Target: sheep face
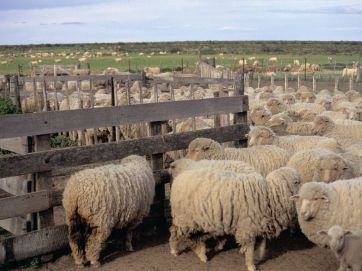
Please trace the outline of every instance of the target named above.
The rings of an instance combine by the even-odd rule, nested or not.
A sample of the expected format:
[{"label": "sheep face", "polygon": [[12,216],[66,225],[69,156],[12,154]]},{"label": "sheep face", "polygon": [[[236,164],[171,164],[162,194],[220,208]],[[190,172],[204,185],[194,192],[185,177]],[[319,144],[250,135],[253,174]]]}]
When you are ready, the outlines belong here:
[{"label": "sheep face", "polygon": [[300,99],[301,97],[302,102],[310,103],[314,103],[316,99],[316,95],[314,93],[308,92],[304,92],[302,93]]},{"label": "sheep face", "polygon": [[185,170],[189,168],[191,168],[192,161],[188,159],[180,159],[176,161],[175,161],[170,164],[169,171],[168,169],[169,174],[171,174],[173,178],[175,178],[181,173]]},{"label": "sheep face", "polygon": [[249,147],[259,145],[271,145],[275,136],[274,132],[268,128],[264,127],[255,127],[249,132],[248,137],[248,145]]},{"label": "sheep face", "polygon": [[263,125],[271,118],[272,114],[269,110],[263,109],[265,108],[260,107],[260,108],[253,109],[250,114],[250,120],[252,125]]},{"label": "sheep face", "polygon": [[329,245],[332,250],[338,253],[339,252],[343,249],[345,240],[345,236],[352,233],[350,231],[346,231],[341,227],[337,225],[333,225],[328,231],[326,230],[322,230],[317,232],[317,234],[323,236],[327,236],[328,238]]},{"label": "sheep face", "polygon": [[334,123],[329,117],[323,116],[317,116],[314,121],[313,123],[312,132],[315,135],[319,135],[321,136],[328,132],[329,130],[333,129],[334,125]]},{"label": "sheep face", "polygon": [[278,99],[274,98],[270,98],[272,99],[269,99],[266,105],[267,109],[273,114],[276,114],[282,112],[285,108],[284,104]]},{"label": "sheep face", "polygon": [[185,158],[193,160],[198,160],[207,159],[209,160],[213,158],[213,156],[217,155],[221,155],[223,154],[223,150],[220,144],[217,142],[213,140],[205,138],[197,138],[190,143]]},{"label": "sheep face", "polygon": [[345,162],[337,157],[331,159],[330,157],[325,157],[327,158],[322,158],[320,162],[318,167],[316,168],[315,173],[313,177],[313,181],[319,181],[327,183],[340,179],[347,177],[347,172],[349,168]]},{"label": "sheep face", "polygon": [[329,100],[325,99],[322,99],[316,103],[322,106],[327,110],[331,110],[331,106],[332,102]]},{"label": "sheep face", "polygon": [[292,105],[290,104],[295,104],[295,97],[291,94],[285,94],[286,95],[283,95],[282,100],[285,104]]},{"label": "sheep face", "polygon": [[349,116],[349,119],[353,120],[362,121],[362,110],[359,109],[359,110],[351,112],[350,112],[348,116]]}]

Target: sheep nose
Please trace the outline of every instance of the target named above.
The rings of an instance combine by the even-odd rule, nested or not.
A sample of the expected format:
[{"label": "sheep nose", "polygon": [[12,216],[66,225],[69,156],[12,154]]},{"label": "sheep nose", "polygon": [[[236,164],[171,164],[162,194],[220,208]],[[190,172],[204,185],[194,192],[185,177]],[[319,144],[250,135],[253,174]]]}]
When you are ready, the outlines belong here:
[{"label": "sheep nose", "polygon": [[304,219],[306,221],[310,220],[311,216],[311,215],[309,211],[303,211],[302,210],[301,215]]}]

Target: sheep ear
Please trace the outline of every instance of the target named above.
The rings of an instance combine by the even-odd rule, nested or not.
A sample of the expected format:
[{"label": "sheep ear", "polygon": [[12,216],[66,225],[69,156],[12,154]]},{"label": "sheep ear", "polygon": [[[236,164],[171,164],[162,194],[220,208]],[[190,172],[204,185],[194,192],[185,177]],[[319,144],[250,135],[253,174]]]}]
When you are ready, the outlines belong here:
[{"label": "sheep ear", "polygon": [[353,233],[349,230],[345,230],[344,233],[344,235],[349,235]]},{"label": "sheep ear", "polygon": [[300,198],[301,197],[297,194],[292,196],[291,195],[290,200],[296,200]]},{"label": "sheep ear", "polygon": [[349,169],[349,167],[345,166],[344,168],[343,166],[343,171],[345,171]]},{"label": "sheep ear", "polygon": [[328,234],[327,231],[323,230],[321,230],[316,233],[321,236],[326,236]]}]

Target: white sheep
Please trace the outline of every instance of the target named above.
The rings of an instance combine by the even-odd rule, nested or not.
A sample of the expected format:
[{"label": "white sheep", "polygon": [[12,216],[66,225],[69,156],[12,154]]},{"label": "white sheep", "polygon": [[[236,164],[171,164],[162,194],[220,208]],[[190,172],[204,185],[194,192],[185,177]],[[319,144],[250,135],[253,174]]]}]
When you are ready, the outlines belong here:
[{"label": "white sheep", "polygon": [[63,196],[63,204],[65,211],[69,234],[69,242],[76,265],[82,266],[88,259],[93,266],[99,266],[99,254],[113,228],[123,228],[127,230],[126,249],[132,251],[132,233],[135,228],[149,212],[150,208],[155,192],[155,182],[151,167],[145,158],[140,156],[132,155],[123,159],[118,163],[106,165],[80,171],[71,176],[65,188]]},{"label": "white sheep", "polygon": [[197,138],[190,143],[188,147],[186,158],[194,160],[200,160],[204,159],[213,160],[237,160],[246,162],[252,166],[264,176],[265,176],[272,171],[286,165],[291,155],[291,153],[283,149],[276,146],[256,146],[249,148],[224,148],[217,142],[211,139],[205,138]]},{"label": "white sheep", "polygon": [[252,127],[248,134],[248,146],[267,145],[275,145],[293,153],[304,150],[318,148],[323,148],[331,150],[331,151],[340,152],[341,150],[336,140],[331,138],[318,136],[304,136],[294,135],[282,136],[278,136],[270,129],[266,127],[262,126],[256,126]]},{"label": "white sheep", "polygon": [[[234,235],[241,248],[240,252],[245,253],[245,261],[248,271],[255,270],[254,259],[254,249],[256,237],[263,237],[262,241],[258,248],[258,256],[263,257],[265,249],[265,238],[273,238],[278,236],[281,231],[289,227],[295,216],[295,208],[288,198],[298,190],[300,182],[298,174],[293,169],[281,168],[267,176],[267,182],[259,173],[240,174],[229,171],[209,168],[201,168],[193,170],[186,170],[175,178],[171,190],[171,196],[170,200],[172,217],[170,244],[172,254],[177,255],[179,251],[178,244],[185,239],[195,238],[194,233],[205,233],[207,238],[228,235]],[[197,242],[195,251],[202,261],[207,261],[205,253],[206,249],[204,240],[202,235]]]},{"label": "white sheep", "polygon": [[237,173],[251,173],[256,172],[255,168],[246,163],[241,161],[227,160],[201,160],[197,161],[189,159],[183,158],[172,162],[170,166],[169,171],[173,178],[177,177],[178,175],[186,170],[191,170],[201,168],[209,168],[220,169],[230,171]]},{"label": "white sheep", "polygon": [[348,179],[354,177],[359,176],[359,171],[355,172],[355,168],[345,159],[340,155],[331,151],[324,149],[311,149],[309,150],[301,151],[294,154],[290,159],[287,164],[287,166],[296,169],[301,176],[303,183],[314,181],[328,182],[332,182],[338,179]]},{"label": "white sheep", "polygon": [[255,106],[257,107],[253,107],[248,115],[249,118],[252,125],[265,125],[266,122],[272,117],[272,113],[268,110],[262,106]]},{"label": "white sheep", "polygon": [[306,183],[302,185],[300,190],[297,195],[291,197],[296,199],[296,205],[298,216],[298,220],[302,231],[310,241],[320,246],[325,246],[329,243],[327,237],[316,234],[320,230],[327,229],[334,225],[339,225],[344,228],[353,229],[362,229],[362,208],[358,207],[362,205],[362,178],[356,178],[354,179],[336,181],[332,183],[314,182]]},{"label": "white sheep", "polygon": [[317,231],[319,235],[328,237],[328,243],[330,248],[334,253],[336,257],[340,264],[338,271],[347,271],[349,267],[354,271],[358,271],[362,270],[362,230],[344,230],[340,225],[335,225],[326,230]]}]

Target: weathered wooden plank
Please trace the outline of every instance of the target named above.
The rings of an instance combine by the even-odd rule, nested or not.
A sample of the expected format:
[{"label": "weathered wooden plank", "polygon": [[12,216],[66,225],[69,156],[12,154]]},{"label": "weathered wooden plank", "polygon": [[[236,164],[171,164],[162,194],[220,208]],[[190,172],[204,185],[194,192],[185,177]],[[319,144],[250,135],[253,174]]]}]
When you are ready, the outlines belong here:
[{"label": "weathered wooden plank", "polygon": [[67,225],[60,225],[55,227],[45,229],[18,236],[5,239],[0,242],[0,264],[12,261],[17,261],[36,256],[45,254],[66,248],[68,246],[67,231]]},{"label": "weathered wooden plank", "polygon": [[174,150],[185,149],[192,140],[198,137],[206,137],[211,138],[220,142],[227,142],[245,138],[245,134],[250,130],[247,124],[239,124],[226,127],[207,129],[190,132],[155,136],[146,138],[101,144],[97,145],[67,148],[27,154],[25,155],[17,155],[0,158],[0,177],[5,177],[35,172],[44,171],[65,167],[82,165],[119,159],[132,154],[146,155],[147,154],[162,153]]},{"label": "weathered wooden plank", "polygon": [[197,116],[209,115],[221,113],[233,113],[247,111],[247,96],[236,96],[234,97],[226,97],[215,99],[194,100],[130,105],[115,107],[110,107],[72,110],[53,112],[46,112],[0,116],[0,138],[36,135],[98,127],[104,127],[129,124],[143,122],[159,121]]},{"label": "weathered wooden plank", "polygon": [[109,80],[113,78],[117,80],[127,80],[128,78],[131,80],[142,80],[142,75],[140,74],[132,74],[128,75],[91,75],[67,76],[69,75],[63,76],[33,76],[19,77],[19,82],[22,83],[26,82],[30,82],[34,80],[38,82],[42,82],[43,81],[47,82],[56,81],[75,81],[92,80],[96,81],[105,80]]},{"label": "weathered wooden plank", "polygon": [[6,138],[0,139],[0,149],[8,150],[9,151],[19,154],[24,154],[28,153],[28,140],[26,136],[24,137]]},{"label": "weathered wooden plank", "polygon": [[44,191],[35,192],[26,194],[25,195],[15,196],[0,199],[0,220],[3,219],[20,216],[27,214],[45,210],[51,207],[50,201],[49,192],[44,190]]}]

